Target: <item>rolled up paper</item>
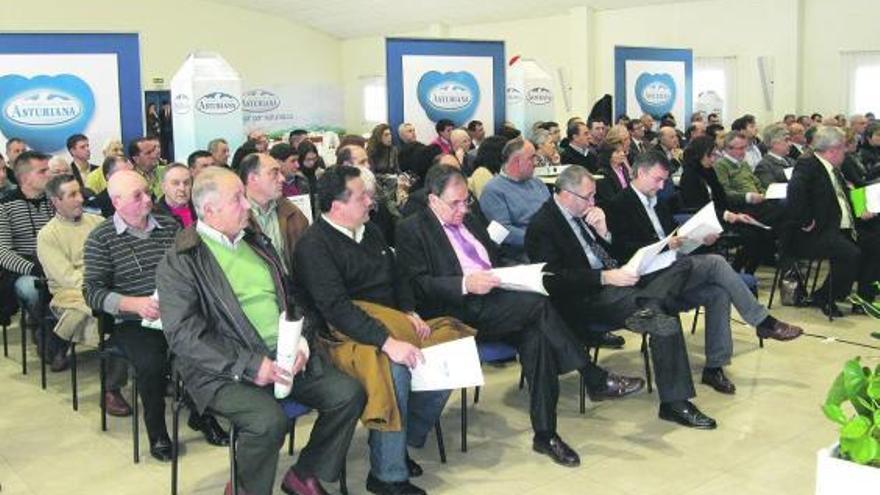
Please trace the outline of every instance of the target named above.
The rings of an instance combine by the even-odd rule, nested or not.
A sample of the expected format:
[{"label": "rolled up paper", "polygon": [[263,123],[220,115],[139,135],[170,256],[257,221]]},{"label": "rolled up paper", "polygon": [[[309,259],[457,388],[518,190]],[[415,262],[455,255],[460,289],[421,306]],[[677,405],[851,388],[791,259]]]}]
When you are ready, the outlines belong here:
[{"label": "rolled up paper", "polygon": [[276,364],[291,373],[291,382],[288,386],[278,383],[274,383],[274,394],[276,399],[284,399],[290,394],[293,378],[292,373],[299,347],[299,342],[303,324],[303,318],[293,321],[288,321],[286,312],[282,312],[279,317]]}]

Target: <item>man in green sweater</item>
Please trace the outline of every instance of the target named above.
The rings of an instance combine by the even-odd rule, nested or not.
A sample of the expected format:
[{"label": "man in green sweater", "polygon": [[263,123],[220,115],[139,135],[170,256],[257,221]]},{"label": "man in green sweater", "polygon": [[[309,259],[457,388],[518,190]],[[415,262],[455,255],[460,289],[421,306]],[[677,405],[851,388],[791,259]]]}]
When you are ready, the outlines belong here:
[{"label": "man in green sweater", "polygon": [[279,451],[289,427],[289,420],[272,394],[272,385],[293,383],[290,398],[319,412],[307,446],[303,448],[295,464],[286,472],[281,487],[286,494],[317,495],[326,494],[318,479],[330,482],[339,478],[352,436],[367,397],[358,382],[336,369],[317,351],[310,351],[318,344],[307,320],[292,370],[283,368],[276,363],[279,323],[283,311],[288,315],[296,313],[279,257],[266,236],[246,228],[250,206],[241,181],[227,168],[210,167],[197,176],[192,195],[198,218],[197,224],[181,231],[156,272],[163,325],[171,352],[175,355],[183,380],[200,412],[209,409],[227,417],[239,431],[237,455],[239,494],[271,495]]},{"label": "man in green sweater", "polygon": [[746,152],[750,141],[747,135],[739,131],[732,131],[725,136],[723,157],[715,162],[714,166],[718,179],[726,193],[728,204],[750,215],[765,224],[776,226],[783,220],[783,209],[779,200],[766,200],[764,196],[765,188],[746,160]]}]

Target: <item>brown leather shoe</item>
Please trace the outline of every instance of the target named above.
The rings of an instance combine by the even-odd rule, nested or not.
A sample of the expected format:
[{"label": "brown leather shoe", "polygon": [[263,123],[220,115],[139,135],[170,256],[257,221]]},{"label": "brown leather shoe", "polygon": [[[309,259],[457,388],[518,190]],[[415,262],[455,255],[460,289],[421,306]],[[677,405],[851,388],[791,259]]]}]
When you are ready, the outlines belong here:
[{"label": "brown leather shoe", "polygon": [[105,392],[104,398],[106,412],[112,416],[123,417],[131,416],[132,412],[130,406],[118,390]]},{"label": "brown leather shoe", "polygon": [[757,327],[757,334],[760,338],[767,339],[772,339],[782,341],[786,341],[795,339],[802,335],[803,331],[802,327],[795,326],[782,321],[777,320],[771,328],[761,327]]},{"label": "brown leather shoe", "polygon": [[291,467],[285,475],[284,479],[281,486],[282,491],[289,495],[328,495],[316,477],[312,476],[304,478],[299,477]]},{"label": "brown leather shoe", "polygon": [[596,402],[609,399],[617,399],[640,391],[645,385],[644,379],[637,377],[629,377],[617,375],[609,372],[604,389],[595,390],[587,389],[588,395],[591,401]]}]

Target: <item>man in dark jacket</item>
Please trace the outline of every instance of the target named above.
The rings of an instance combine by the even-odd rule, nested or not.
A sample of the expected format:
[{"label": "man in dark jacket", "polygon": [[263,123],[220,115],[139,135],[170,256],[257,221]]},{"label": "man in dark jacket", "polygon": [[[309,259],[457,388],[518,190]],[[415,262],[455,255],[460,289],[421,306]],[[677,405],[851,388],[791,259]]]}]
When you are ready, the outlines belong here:
[{"label": "man in dark jacket", "polygon": [[560,160],[562,164],[569,164],[580,165],[593,173],[597,173],[597,157],[595,153],[591,151],[592,138],[588,126],[581,120],[571,121],[568,126],[566,135],[568,139],[567,144],[561,147]]},{"label": "man in dark jacket", "polygon": [[218,167],[204,171],[195,182],[193,198],[200,218],[196,225],[181,232],[159,266],[157,276],[161,313],[170,349],[174,355],[187,388],[200,411],[210,409],[228,418],[240,431],[237,462],[241,489],[250,494],[271,494],[280,447],[288,430],[288,420],[269,388],[273,383],[289,384],[293,381],[291,398],[320,412],[308,442],[297,461],[285,475],[282,488],[287,493],[318,495],[325,493],[318,480],[333,481],[339,477],[357,420],[364,405],[365,395],[358,383],[337,370],[318,353],[310,357],[315,337],[305,328],[292,372],[279,366],[275,360],[279,321],[284,313],[291,315],[295,312],[290,302],[281,265],[266,237],[245,229],[250,205],[245,197],[242,184],[232,172]]}]

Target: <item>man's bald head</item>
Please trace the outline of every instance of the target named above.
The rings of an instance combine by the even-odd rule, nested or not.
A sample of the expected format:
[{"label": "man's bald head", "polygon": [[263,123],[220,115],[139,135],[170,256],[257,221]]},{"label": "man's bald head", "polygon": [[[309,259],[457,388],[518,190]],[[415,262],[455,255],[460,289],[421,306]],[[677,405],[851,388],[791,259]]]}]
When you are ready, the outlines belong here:
[{"label": "man's bald head", "polygon": [[116,197],[130,193],[142,186],[146,188],[147,184],[142,175],[132,170],[120,170],[111,176],[108,182],[108,193],[111,198]]}]

